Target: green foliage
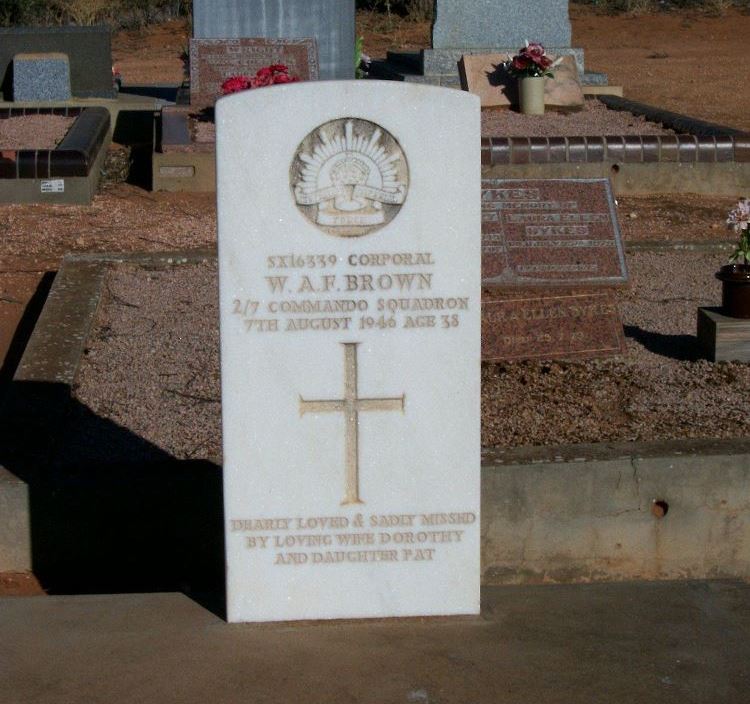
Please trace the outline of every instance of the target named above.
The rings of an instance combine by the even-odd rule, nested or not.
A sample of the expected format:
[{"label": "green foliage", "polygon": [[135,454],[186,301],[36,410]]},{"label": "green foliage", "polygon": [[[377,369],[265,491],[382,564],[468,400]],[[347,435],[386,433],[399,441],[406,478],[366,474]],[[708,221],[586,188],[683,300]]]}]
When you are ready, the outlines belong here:
[{"label": "green foliage", "polygon": [[364,78],[365,75],[363,70],[361,68],[361,64],[363,52],[364,40],[363,36],[359,36],[356,40],[355,45],[355,58],[354,62],[355,72],[355,78],[359,79]]}]

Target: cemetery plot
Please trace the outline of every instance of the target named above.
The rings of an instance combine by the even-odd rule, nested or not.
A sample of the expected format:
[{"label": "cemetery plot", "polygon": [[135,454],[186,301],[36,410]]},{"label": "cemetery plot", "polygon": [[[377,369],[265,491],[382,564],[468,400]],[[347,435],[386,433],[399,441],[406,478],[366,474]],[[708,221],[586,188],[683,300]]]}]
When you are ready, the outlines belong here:
[{"label": "cemetery plot", "polygon": [[[627,355],[614,359],[566,361],[507,361],[482,365],[482,446],[506,448],[545,445],[664,440],[695,437],[741,438],[750,434],[750,423],[744,410],[750,387],[750,366],[738,363],[711,364],[702,358],[695,335],[695,308],[720,304],[720,288],[713,277],[717,264],[726,258],[725,251],[681,251],[666,249],[632,251],[627,258],[634,287],[615,293],[626,335]],[[218,301],[214,293],[218,267],[213,261],[176,267],[120,265],[110,271],[102,288],[102,300],[77,375],[75,395],[97,414],[127,428],[179,458],[203,457],[221,461],[219,398],[218,337],[215,325],[193,325],[195,312],[208,321],[218,317]],[[342,351],[332,362],[342,374],[345,359]],[[165,422],[169,418],[179,418],[180,425]],[[155,350],[169,349],[168,356]]]},{"label": "cemetery plot", "polygon": [[0,119],[0,151],[16,151],[20,148],[34,150],[50,150],[55,148],[63,139],[75,120],[74,115],[27,115],[19,114]]},{"label": "cemetery plot", "polygon": [[105,108],[10,108],[0,109],[0,202],[49,203],[90,203],[97,186],[101,167],[111,138],[109,111]]}]

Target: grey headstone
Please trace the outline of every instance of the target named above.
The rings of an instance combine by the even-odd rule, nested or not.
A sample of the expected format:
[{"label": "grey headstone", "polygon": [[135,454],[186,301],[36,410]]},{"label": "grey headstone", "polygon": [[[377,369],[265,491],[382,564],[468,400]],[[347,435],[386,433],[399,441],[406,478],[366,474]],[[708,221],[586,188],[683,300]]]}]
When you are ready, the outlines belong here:
[{"label": "grey headstone", "polygon": [[345,79],[354,78],[355,0],[193,0],[193,35],[195,39],[212,38],[294,38],[313,37],[317,40],[320,54],[320,79]]},{"label": "grey headstone", "polygon": [[42,53],[59,52],[69,56],[71,92],[73,97],[89,97],[114,98],[116,94],[113,87],[110,28],[103,26],[65,26],[63,27],[22,27],[0,28],[0,79],[4,100],[11,100],[13,95],[13,59],[15,55],[25,53]]},{"label": "grey headstone", "polygon": [[434,49],[471,47],[476,48],[521,47],[526,39],[552,47],[569,47],[571,43],[571,27],[568,11],[568,0],[437,0],[436,4],[432,43]]},{"label": "grey headstone", "polygon": [[[506,45],[490,51],[477,47],[454,49],[426,49],[422,52],[423,72],[424,76],[455,74],[457,69],[457,65],[462,55],[470,55],[492,53],[513,55],[519,47],[512,48]],[[584,54],[583,49],[563,46],[548,46],[547,50],[548,54],[555,57],[570,55],[574,57],[579,73],[584,74]]]},{"label": "grey headstone", "polygon": [[585,85],[607,85],[607,75],[585,73],[583,49],[571,47],[571,27],[568,10],[568,0],[436,0],[431,48],[424,49],[419,53],[388,52],[387,61],[372,61],[368,77],[389,80],[400,80],[459,88],[458,60],[465,54],[513,54],[528,41],[541,42],[552,56],[572,55],[575,59],[581,81]]},{"label": "grey headstone", "polygon": [[60,53],[16,54],[13,60],[13,101],[22,101],[41,102],[48,101],[64,101],[71,98],[70,68],[67,55]]}]

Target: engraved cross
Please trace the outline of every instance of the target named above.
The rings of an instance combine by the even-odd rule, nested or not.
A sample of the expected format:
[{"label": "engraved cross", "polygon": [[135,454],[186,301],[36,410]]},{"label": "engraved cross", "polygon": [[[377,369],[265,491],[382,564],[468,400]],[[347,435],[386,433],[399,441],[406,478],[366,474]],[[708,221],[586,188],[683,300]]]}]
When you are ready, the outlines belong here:
[{"label": "engraved cross", "polygon": [[359,439],[358,428],[360,411],[404,411],[405,394],[394,398],[358,398],[357,348],[359,343],[341,343],[344,348],[344,398],[331,400],[305,400],[300,395],[300,415],[307,413],[342,412],[345,418],[345,495],[342,505],[362,503],[359,496],[359,453],[358,449]]}]

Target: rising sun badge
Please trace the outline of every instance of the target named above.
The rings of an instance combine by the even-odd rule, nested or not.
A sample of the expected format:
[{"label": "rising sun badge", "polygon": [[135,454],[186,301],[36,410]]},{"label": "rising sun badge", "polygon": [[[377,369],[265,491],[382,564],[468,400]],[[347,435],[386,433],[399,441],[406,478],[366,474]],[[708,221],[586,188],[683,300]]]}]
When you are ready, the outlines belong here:
[{"label": "rising sun badge", "polygon": [[328,234],[344,237],[355,237],[368,234],[384,226],[397,215],[406,198],[409,179],[407,160],[397,140],[380,125],[358,118],[345,118],[327,122],[311,132],[298,147],[290,169],[290,177],[293,195],[298,206],[307,219]]}]

